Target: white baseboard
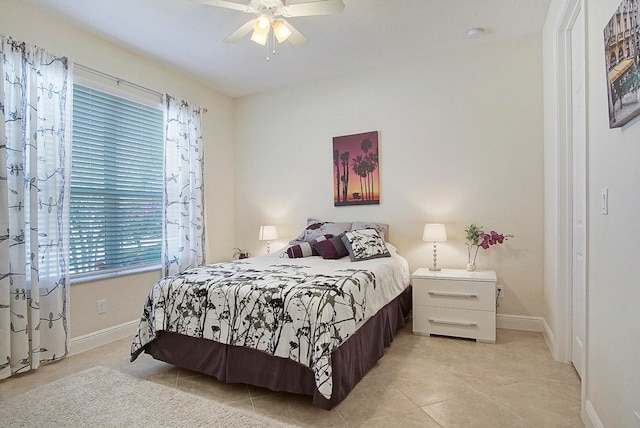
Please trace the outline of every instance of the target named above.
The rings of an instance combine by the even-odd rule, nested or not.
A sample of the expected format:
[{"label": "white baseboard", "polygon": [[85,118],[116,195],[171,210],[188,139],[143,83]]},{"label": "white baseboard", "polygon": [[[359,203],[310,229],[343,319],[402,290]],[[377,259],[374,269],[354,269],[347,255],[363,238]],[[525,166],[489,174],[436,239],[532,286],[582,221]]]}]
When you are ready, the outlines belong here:
[{"label": "white baseboard", "polygon": [[548,324],[546,320],[547,319],[543,319],[543,334],[545,341],[547,345],[550,350],[551,354],[555,360],[559,361],[558,355],[556,347],[555,335]]},{"label": "white baseboard", "polygon": [[496,319],[496,327],[498,328],[518,330],[540,332],[544,332],[544,319],[540,317],[523,316],[515,315],[497,314]]},{"label": "white baseboard", "polygon": [[584,423],[587,428],[604,428],[604,426],[601,422],[590,400],[586,399],[585,404],[583,418],[582,418]]},{"label": "white baseboard", "polygon": [[132,321],[77,337],[71,339],[69,356],[77,354],[108,343],[127,337],[133,337],[134,334],[139,323],[138,319]]}]

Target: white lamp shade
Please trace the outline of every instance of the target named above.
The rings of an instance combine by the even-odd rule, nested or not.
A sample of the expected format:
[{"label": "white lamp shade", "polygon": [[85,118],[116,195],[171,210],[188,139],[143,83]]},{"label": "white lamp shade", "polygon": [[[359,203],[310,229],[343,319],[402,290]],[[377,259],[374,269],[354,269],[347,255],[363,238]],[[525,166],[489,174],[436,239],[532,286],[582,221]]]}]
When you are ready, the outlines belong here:
[{"label": "white lamp shade", "polygon": [[446,229],[444,224],[425,224],[423,234],[423,241],[438,242],[443,242],[447,241]]},{"label": "white lamp shade", "polygon": [[260,227],[259,240],[274,240],[278,238],[277,230],[275,226],[273,225],[268,225]]}]

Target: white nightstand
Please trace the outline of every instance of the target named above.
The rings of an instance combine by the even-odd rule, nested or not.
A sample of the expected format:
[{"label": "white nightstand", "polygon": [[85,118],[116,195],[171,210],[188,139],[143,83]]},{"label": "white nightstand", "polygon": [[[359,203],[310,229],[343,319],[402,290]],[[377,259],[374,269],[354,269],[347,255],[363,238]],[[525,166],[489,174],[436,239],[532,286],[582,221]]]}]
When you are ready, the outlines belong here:
[{"label": "white nightstand", "polygon": [[420,268],[412,274],[413,296],[413,334],[429,335],[433,334],[477,339],[477,341],[495,343],[496,337],[496,284],[497,280],[495,271],[481,271],[471,272],[461,269],[443,269],[439,271],[430,271],[425,268]]}]

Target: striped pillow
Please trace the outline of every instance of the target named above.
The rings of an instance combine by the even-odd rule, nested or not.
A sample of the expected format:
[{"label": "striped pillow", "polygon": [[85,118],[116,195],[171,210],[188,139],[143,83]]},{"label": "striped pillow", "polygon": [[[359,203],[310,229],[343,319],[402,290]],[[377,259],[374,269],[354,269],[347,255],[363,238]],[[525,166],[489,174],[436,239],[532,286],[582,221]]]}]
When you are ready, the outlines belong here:
[{"label": "striped pillow", "polygon": [[290,246],[287,250],[287,254],[289,258],[299,258],[308,257],[314,255],[319,255],[319,253],[314,249],[314,245],[318,242],[324,241],[333,237],[333,234],[327,234],[318,237],[310,242],[301,242],[298,244]]}]

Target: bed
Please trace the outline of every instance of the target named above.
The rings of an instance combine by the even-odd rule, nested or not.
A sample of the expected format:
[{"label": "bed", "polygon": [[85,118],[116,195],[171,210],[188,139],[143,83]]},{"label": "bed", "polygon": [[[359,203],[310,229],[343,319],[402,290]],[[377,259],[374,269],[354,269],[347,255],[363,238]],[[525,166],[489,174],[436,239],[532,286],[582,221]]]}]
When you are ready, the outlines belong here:
[{"label": "bed", "polygon": [[312,225],[312,233],[302,234],[286,248],[270,255],[204,266],[161,279],[152,289],[143,307],[141,319],[131,347],[132,362],[142,352],[174,365],[210,375],[229,383],[243,383],[291,393],[311,395],[315,406],[330,409],[342,401],[357,383],[384,353],[384,348],[389,346],[397,329],[403,326],[411,307],[408,263],[385,238],[387,232],[370,227],[352,229],[357,222],[345,224],[325,222],[319,227],[309,219],[307,229]]}]

